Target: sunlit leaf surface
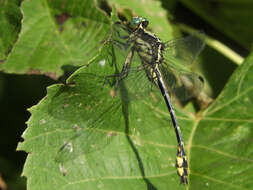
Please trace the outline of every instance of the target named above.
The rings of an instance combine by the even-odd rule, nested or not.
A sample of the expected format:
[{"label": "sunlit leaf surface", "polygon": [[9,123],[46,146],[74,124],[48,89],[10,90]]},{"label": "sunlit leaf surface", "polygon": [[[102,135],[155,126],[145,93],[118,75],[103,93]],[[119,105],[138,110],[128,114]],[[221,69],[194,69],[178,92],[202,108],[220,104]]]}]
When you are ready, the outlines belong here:
[{"label": "sunlit leaf surface", "polygon": [[103,12],[95,8],[94,1],[81,1],[73,3],[72,1],[37,1],[24,1],[22,4],[23,19],[22,28],[16,43],[11,52],[6,62],[0,65],[0,69],[10,73],[20,73],[45,74],[55,79],[61,75],[67,66],[72,67],[78,67],[86,63],[97,54],[97,51],[109,33],[109,20]]},{"label": "sunlit leaf surface", "polygon": [[17,37],[19,30],[20,32],[20,28],[21,14],[18,5],[20,4],[20,0],[17,0],[13,1],[1,1],[0,4],[0,24],[1,28],[0,29],[0,61],[1,61],[5,60],[11,48]]}]

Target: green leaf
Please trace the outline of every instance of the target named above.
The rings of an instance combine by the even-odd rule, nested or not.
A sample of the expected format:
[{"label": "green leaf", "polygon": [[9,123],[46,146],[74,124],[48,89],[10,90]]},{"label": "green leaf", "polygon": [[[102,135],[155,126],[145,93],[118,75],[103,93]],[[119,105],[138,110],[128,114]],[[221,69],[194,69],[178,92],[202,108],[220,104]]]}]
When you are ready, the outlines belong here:
[{"label": "green leaf", "polygon": [[248,49],[251,49],[252,45],[252,39],[253,25],[251,21],[253,17],[253,11],[252,13],[253,4],[251,0],[247,0],[239,1],[235,0],[225,1],[206,1],[194,0],[190,1],[186,0],[182,0],[183,4],[195,12],[219,30],[228,36]]},{"label": "green leaf", "polygon": [[190,165],[191,173],[190,180],[192,189],[250,189],[252,185],[252,174],[251,169],[253,162],[253,156],[252,139],[253,135],[252,130],[252,115],[253,111],[252,106],[253,94],[252,87],[253,77],[252,73],[253,57],[252,53],[245,61],[242,66],[238,67],[238,68],[229,81],[222,92],[212,106],[207,109],[204,113],[197,118],[195,125],[192,130],[191,134],[189,147]]},{"label": "green leaf", "polygon": [[20,32],[20,28],[21,14],[19,8],[20,0],[15,0],[17,1],[0,1],[0,8],[1,6],[0,13],[0,61],[6,59],[6,56],[10,50],[10,49],[17,37],[19,30]]},{"label": "green leaf", "polygon": [[[30,153],[25,164],[24,174],[28,179],[28,189],[115,189],[186,189],[186,187],[179,184],[179,178],[176,173],[175,163],[176,147],[176,139],[168,111],[158,90],[154,89],[154,96],[141,97],[131,101],[122,100],[122,95],[128,96],[127,84],[121,83],[117,97],[110,85],[110,81],[104,85],[105,77],[120,71],[123,58],[109,45],[104,47],[99,55],[89,65],[78,70],[69,78],[66,85],[54,85],[48,88],[48,94],[40,103],[30,109],[32,115],[28,122],[28,128],[23,136],[24,142],[18,145],[19,150],[24,150]],[[176,113],[185,143],[189,162],[190,176],[188,189],[249,189],[252,185],[252,145],[253,134],[251,128],[253,110],[251,105],[253,101],[252,87],[253,79],[252,67],[253,63],[253,55],[250,55],[234,74],[217,100],[205,111],[195,116],[181,109],[176,109]],[[140,85],[143,81],[138,79],[135,83]],[[118,65],[112,65],[114,60]]]},{"label": "green leaf", "polygon": [[32,1],[24,1],[22,4],[23,19],[22,28],[19,37],[6,62],[0,66],[0,69],[10,73],[23,73],[46,74],[53,78],[59,77],[63,72],[64,66],[78,67],[86,63],[97,54],[97,51],[109,33],[110,25],[109,20],[106,15],[96,8],[96,6],[93,1],[57,1],[36,0]]}]

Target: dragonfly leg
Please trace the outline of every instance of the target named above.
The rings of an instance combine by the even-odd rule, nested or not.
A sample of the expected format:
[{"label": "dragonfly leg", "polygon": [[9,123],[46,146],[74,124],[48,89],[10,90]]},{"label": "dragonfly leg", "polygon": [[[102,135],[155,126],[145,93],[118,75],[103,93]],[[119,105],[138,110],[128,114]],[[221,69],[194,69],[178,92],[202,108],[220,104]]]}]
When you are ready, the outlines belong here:
[{"label": "dragonfly leg", "polygon": [[127,77],[129,72],[132,59],[134,55],[134,49],[132,48],[128,55],[127,56],[127,57],[124,64],[121,72],[119,73],[114,74],[106,76],[105,79],[104,83],[102,87],[103,89],[104,87],[108,82],[109,80],[109,78],[117,77],[115,84],[116,88],[118,85],[119,81],[120,81],[126,78]]},{"label": "dragonfly leg", "polygon": [[120,32],[118,31],[116,31],[117,35],[120,39],[126,39],[130,36],[129,35],[125,35],[125,36],[120,35]]},{"label": "dragonfly leg", "polygon": [[[118,74],[109,75],[105,76],[105,79],[103,84],[101,88],[103,89],[106,84],[108,84],[110,78],[112,78],[116,77],[120,78],[120,73]],[[117,85],[118,82],[117,82],[119,79],[118,80],[117,78],[116,83],[115,85]]]},{"label": "dragonfly leg", "polygon": [[119,49],[124,50],[126,50],[127,49],[125,44],[124,43],[117,40],[114,40],[113,43],[113,45],[116,45]]}]

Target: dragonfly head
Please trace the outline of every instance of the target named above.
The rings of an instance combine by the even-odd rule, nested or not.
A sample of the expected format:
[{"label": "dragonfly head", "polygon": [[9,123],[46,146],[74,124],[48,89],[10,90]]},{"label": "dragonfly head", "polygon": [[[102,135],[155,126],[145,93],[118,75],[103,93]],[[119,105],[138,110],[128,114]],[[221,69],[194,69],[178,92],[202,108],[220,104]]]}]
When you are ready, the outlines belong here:
[{"label": "dragonfly head", "polygon": [[149,22],[146,18],[140,17],[133,17],[129,24],[130,28],[134,29],[134,30],[138,28],[139,27],[146,28],[148,26]]}]

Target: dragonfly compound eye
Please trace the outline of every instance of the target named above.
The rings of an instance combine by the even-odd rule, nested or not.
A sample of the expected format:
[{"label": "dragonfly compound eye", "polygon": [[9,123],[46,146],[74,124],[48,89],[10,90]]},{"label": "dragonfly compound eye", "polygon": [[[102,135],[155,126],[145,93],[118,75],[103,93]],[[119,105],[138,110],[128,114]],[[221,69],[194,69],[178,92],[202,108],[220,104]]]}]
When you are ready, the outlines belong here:
[{"label": "dragonfly compound eye", "polygon": [[146,28],[148,24],[149,23],[147,19],[140,17],[133,17],[129,25],[132,29],[135,29],[140,26],[140,23],[144,29],[145,28]]}]

